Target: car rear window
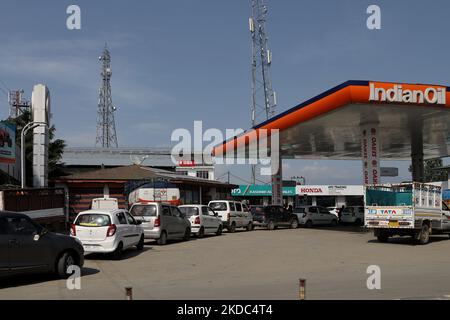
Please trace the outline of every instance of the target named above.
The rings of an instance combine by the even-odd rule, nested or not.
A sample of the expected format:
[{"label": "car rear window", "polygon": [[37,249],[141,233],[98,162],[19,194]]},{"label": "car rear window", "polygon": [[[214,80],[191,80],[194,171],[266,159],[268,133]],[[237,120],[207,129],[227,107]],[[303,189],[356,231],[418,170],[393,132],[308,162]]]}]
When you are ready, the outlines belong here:
[{"label": "car rear window", "polygon": [[100,214],[84,214],[79,216],[75,223],[77,226],[92,227],[102,227],[109,226],[111,223],[110,217],[108,215]]},{"label": "car rear window", "polygon": [[294,211],[294,213],[305,213],[305,208],[295,208]]},{"label": "car rear window", "polygon": [[209,207],[215,211],[227,211],[227,203],[225,202],[213,202],[211,203],[210,203]]},{"label": "car rear window", "polygon": [[199,215],[199,212],[197,207],[180,207],[178,208],[186,217],[190,218],[188,217]]},{"label": "car rear window", "polygon": [[157,215],[157,209],[156,205],[134,205],[131,209],[131,211],[130,212],[132,216],[136,216],[141,217],[139,216],[152,217],[156,217]]}]

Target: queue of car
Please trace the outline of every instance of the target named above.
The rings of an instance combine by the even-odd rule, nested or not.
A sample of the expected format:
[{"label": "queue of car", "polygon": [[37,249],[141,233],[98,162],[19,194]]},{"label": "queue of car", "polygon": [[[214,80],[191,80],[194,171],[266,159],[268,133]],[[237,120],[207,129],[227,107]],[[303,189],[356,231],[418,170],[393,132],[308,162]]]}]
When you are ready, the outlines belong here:
[{"label": "queue of car", "polygon": [[[133,204],[129,211],[118,208],[118,203],[109,199],[93,199],[91,210],[79,213],[71,226],[69,236],[52,233],[40,226],[26,215],[17,213],[0,212],[0,250],[9,259],[0,259],[0,276],[22,273],[52,272],[63,278],[69,276],[68,267],[73,266],[83,267],[84,256],[91,253],[108,254],[115,259],[121,259],[123,251],[134,247],[138,250],[144,250],[145,239],[155,240],[159,245],[165,245],[167,241],[177,239],[188,241],[192,235],[202,239],[206,234],[220,236],[225,229],[232,234],[238,229],[250,231],[257,227],[273,230],[282,227],[294,229],[300,226],[309,227],[325,225],[335,226],[339,222],[338,217],[326,208],[318,206],[302,206],[289,210],[280,205],[258,206],[249,207],[241,202],[229,200],[213,200],[207,205],[184,205],[178,206],[157,202],[145,202]],[[348,207],[338,213],[342,222],[361,224],[364,215],[362,207]]]}]

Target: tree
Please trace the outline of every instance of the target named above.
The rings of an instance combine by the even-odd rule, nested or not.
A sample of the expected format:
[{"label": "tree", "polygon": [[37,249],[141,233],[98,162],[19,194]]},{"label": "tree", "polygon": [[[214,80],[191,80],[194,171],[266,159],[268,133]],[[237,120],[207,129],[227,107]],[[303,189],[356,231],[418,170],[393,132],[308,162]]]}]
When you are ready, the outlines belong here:
[{"label": "tree", "polygon": [[[447,181],[448,179],[448,174],[446,170],[441,170],[437,169],[443,167],[443,163],[442,159],[432,159],[430,160],[425,160],[424,163],[424,182],[434,182]],[[412,172],[412,166],[410,166],[409,171]]]},{"label": "tree", "polygon": [[[65,169],[64,171],[65,165],[61,161],[66,145],[65,141],[60,139],[55,139],[55,133],[56,129],[54,125],[52,125],[49,130],[49,154],[48,165],[49,181],[55,178],[66,174]],[[25,150],[26,158],[25,160],[27,176],[26,178],[28,186],[32,185],[32,174],[31,176],[33,159],[32,152],[33,154],[33,139],[32,130],[30,130],[25,138]],[[18,117],[8,121],[16,125],[16,144],[20,149],[21,141],[21,131],[26,125],[32,121],[31,113],[27,111]]]}]

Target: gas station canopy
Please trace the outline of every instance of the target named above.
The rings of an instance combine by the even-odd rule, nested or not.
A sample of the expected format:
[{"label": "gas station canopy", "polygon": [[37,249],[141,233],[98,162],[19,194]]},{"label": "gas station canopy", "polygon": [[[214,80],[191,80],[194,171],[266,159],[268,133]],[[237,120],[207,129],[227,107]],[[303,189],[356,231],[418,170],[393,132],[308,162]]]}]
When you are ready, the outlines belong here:
[{"label": "gas station canopy", "polygon": [[420,146],[420,151],[426,159],[449,156],[450,146],[450,88],[437,85],[392,83],[365,81],[347,81],[261,124],[242,135],[226,142],[215,148],[214,153],[216,157],[221,155],[232,149],[248,147],[252,134],[258,134],[261,129],[279,129],[280,139],[280,154],[283,159],[333,159],[358,160],[363,158],[362,133],[365,125],[376,125],[379,158],[391,160],[410,160],[415,145]]}]

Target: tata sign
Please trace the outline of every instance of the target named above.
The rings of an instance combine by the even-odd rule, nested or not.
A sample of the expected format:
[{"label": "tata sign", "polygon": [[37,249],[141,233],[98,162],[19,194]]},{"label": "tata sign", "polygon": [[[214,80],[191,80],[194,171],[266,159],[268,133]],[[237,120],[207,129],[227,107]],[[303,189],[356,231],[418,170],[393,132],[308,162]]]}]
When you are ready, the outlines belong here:
[{"label": "tata sign", "polygon": [[423,104],[429,104],[446,105],[446,87],[428,87],[423,90],[414,90],[404,89],[402,85],[398,84],[392,86],[394,87],[388,89],[376,87],[376,83],[370,83],[370,94],[369,101],[380,102],[400,103]]},{"label": "tata sign", "polygon": [[16,147],[15,138],[16,130],[16,126],[13,124],[5,122],[0,122],[0,163],[7,164],[15,164]]}]

